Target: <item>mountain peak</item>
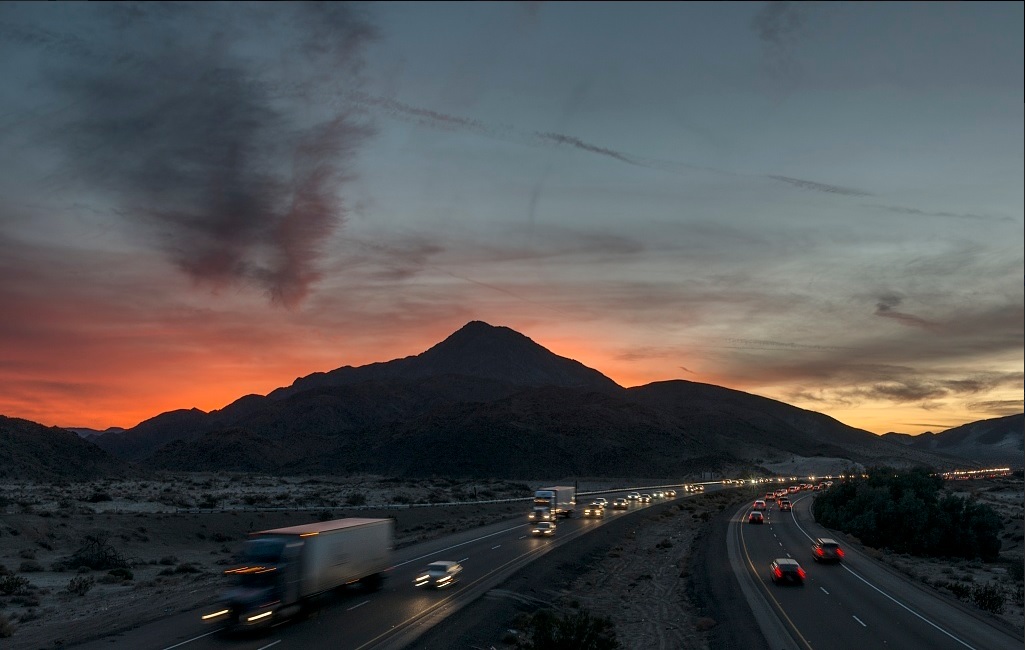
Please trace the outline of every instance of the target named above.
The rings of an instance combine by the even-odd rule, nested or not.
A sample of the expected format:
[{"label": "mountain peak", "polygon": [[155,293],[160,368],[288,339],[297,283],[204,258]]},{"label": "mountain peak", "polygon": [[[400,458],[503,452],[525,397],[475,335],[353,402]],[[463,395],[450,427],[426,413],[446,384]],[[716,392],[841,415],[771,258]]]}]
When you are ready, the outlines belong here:
[{"label": "mountain peak", "polygon": [[447,338],[416,357],[406,370],[412,374],[421,377],[436,375],[462,375],[493,379],[525,386],[544,386],[583,387],[601,390],[619,387],[614,382],[597,371],[571,359],[559,356],[538,344],[528,337],[508,327],[491,325],[482,321],[470,321]]}]

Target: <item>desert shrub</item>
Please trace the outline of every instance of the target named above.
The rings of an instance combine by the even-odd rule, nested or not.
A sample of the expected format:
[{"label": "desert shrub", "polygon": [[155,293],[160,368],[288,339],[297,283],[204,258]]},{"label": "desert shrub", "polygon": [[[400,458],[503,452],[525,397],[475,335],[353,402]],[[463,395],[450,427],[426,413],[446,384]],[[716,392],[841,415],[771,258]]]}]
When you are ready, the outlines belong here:
[{"label": "desert shrub", "polygon": [[23,573],[36,572],[40,572],[44,571],[44,567],[37,561],[33,560],[28,560],[21,563],[19,570]]},{"label": "desert shrub", "polygon": [[201,569],[195,565],[191,563],[181,563],[174,569],[174,573],[179,574],[184,574],[201,573]]},{"label": "desert shrub", "polygon": [[960,599],[968,599],[971,594],[971,586],[967,584],[959,582],[951,582],[947,587],[950,592]]},{"label": "desert shrub", "polygon": [[7,595],[13,595],[25,593],[30,589],[30,583],[25,577],[11,575],[0,576],[0,594]]},{"label": "desert shrub", "polygon": [[981,609],[999,614],[1003,612],[1005,601],[1005,597],[1003,591],[998,585],[992,584],[985,585],[976,585],[971,591],[971,601]]},{"label": "desert shrub", "polygon": [[19,557],[23,559],[30,560],[36,560],[36,553],[34,549],[23,549],[19,551]]},{"label": "desert shrub", "polygon": [[346,504],[350,506],[360,506],[365,505],[367,500],[365,494],[361,492],[352,492],[347,495],[346,500]]},{"label": "desert shrub", "polygon": [[666,538],[656,544],[656,548],[660,549],[664,549],[671,548],[673,545],[671,541],[667,538]]},{"label": "desert shrub", "polygon": [[14,628],[10,621],[7,617],[0,613],[0,638],[6,638],[11,637],[14,631]]},{"label": "desert shrub", "polygon": [[178,557],[172,555],[164,556],[157,562],[161,565],[170,566],[176,564],[178,561]]},{"label": "desert shrub", "polygon": [[120,567],[125,567],[129,564],[122,554],[115,549],[106,536],[98,535],[89,535],[84,538],[82,546],[69,558],[61,563],[69,567],[85,567],[96,570],[107,570]]},{"label": "desert shrub", "polygon": [[197,507],[205,509],[215,509],[219,506],[220,499],[210,494],[206,493],[201,496],[201,500],[197,503]]},{"label": "desert shrub", "polygon": [[133,580],[134,576],[133,572],[129,569],[124,567],[120,567],[108,571],[108,575],[115,577],[121,580]]},{"label": "desert shrub", "polygon": [[113,500],[112,496],[109,493],[101,491],[96,491],[88,497],[85,500],[91,503],[95,503],[111,501]]},{"label": "desert shrub", "polygon": [[1021,582],[1025,579],[1025,566],[1020,562],[1014,562],[1008,566],[1007,572],[1009,577],[1014,581]]},{"label": "desert shrub", "polygon": [[317,521],[331,521],[334,517],[333,512],[330,510],[324,510],[317,514]]},{"label": "desert shrub", "polygon": [[531,616],[528,625],[529,640],[517,640],[517,648],[524,650],[613,650],[620,648],[612,621],[608,618],[592,616],[588,611],[582,610],[570,615],[558,616],[548,610],[541,610]]},{"label": "desert shrub", "polygon": [[70,580],[66,587],[66,591],[74,595],[83,596],[95,585],[95,579],[91,576],[76,576]]}]

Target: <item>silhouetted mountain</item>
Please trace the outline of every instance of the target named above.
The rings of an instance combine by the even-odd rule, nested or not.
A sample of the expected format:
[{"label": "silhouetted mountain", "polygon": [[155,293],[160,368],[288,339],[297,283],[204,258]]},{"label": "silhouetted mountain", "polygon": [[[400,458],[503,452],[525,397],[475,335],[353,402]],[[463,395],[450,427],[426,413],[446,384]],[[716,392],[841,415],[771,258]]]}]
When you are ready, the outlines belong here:
[{"label": "silhouetted mountain", "polygon": [[81,439],[74,433],[60,427],[49,427],[26,420],[0,416],[0,479],[44,481],[65,480],[84,480],[129,474],[130,470],[125,462],[109,454],[93,444]]},{"label": "silhouetted mountain", "polygon": [[208,429],[207,412],[194,408],[166,412],[149,419],[130,429],[102,435],[92,440],[96,445],[117,456],[131,460],[137,460],[151,454],[162,446],[173,441],[194,436]]},{"label": "silhouetted mountain", "polygon": [[358,367],[347,366],[327,373],[315,373],[296,380],[291,387],[273,390],[268,397],[279,399],[309,389],[348,385],[373,380],[416,380],[442,376],[459,376],[474,377],[521,387],[556,386],[608,391],[620,388],[614,381],[577,361],[556,355],[525,336],[507,327],[496,327],[480,321],[472,321],[441,342],[419,355]]},{"label": "silhouetted mountain", "polygon": [[937,452],[984,464],[1021,468],[1025,463],[1025,414],[1015,415],[973,422],[938,433],[926,432],[916,436],[897,433],[886,433],[883,437],[915,449]]},{"label": "silhouetted mountain", "polygon": [[741,465],[750,467],[789,455],[836,457],[869,464],[951,464],[940,455],[881,440],[878,436],[843,424],[827,416],[754,395],[707,384],[673,380],[625,390],[597,371],[552,353],[511,329],[472,322],[419,356],[311,375],[266,396],[250,395],[208,414],[198,410],[168,412],[125,432],[100,437],[99,445],[127,458],[142,459],[152,467],[201,470],[242,469],[288,473],[373,472],[409,476],[434,474],[530,478],[573,475],[614,476],[669,476]]},{"label": "silhouetted mountain", "polygon": [[109,427],[103,431],[95,429],[82,427],[62,427],[65,429],[74,433],[85,440],[92,441],[102,435],[110,433],[118,433],[125,430],[121,427]]}]

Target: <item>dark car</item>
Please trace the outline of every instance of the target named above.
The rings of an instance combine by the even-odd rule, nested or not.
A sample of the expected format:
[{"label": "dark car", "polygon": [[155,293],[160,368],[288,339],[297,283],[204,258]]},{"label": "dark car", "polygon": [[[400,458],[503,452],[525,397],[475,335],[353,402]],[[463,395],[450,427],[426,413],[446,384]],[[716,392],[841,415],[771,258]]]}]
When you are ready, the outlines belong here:
[{"label": "dark car", "polygon": [[797,561],[789,558],[776,558],[771,565],[771,576],[774,583],[779,584],[792,584],[803,585],[806,574]]},{"label": "dark car", "polygon": [[779,507],[781,511],[792,511],[792,504],[789,499],[781,499],[779,502]]},{"label": "dark car", "polygon": [[764,524],[764,517],[761,511],[753,511],[749,513],[748,519],[748,523],[753,524]]},{"label": "dark car", "polygon": [[829,538],[816,538],[812,548],[814,556],[815,562],[840,562],[844,556],[844,551],[836,540]]},{"label": "dark car", "polygon": [[612,503],[612,509],[622,509],[624,510],[629,508],[629,501],[625,498],[616,498]]},{"label": "dark car", "polygon": [[605,515],[605,508],[600,504],[596,503],[592,503],[583,510],[583,516],[586,518],[603,518]]}]

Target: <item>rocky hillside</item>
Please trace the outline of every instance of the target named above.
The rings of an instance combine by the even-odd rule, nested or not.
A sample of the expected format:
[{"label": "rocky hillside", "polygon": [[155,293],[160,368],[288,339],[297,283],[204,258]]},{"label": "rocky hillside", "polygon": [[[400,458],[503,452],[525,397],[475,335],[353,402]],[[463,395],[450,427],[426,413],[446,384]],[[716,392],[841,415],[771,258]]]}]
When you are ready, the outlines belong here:
[{"label": "rocky hillside", "polygon": [[26,420],[0,416],[0,479],[7,480],[57,481],[62,480],[82,480],[131,474],[128,464],[80,437],[74,433],[58,427],[48,427]]}]

